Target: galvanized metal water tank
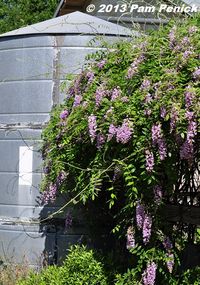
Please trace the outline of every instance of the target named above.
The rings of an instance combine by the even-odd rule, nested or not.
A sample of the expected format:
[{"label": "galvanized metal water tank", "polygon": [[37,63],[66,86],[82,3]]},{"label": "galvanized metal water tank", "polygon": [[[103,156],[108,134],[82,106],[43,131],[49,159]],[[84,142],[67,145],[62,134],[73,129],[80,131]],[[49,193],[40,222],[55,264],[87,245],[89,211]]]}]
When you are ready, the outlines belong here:
[{"label": "galvanized metal water tank", "polygon": [[40,154],[41,133],[42,129],[49,118],[49,113],[53,105],[61,101],[60,82],[65,78],[66,74],[79,73],[86,55],[95,51],[98,47],[89,47],[88,43],[97,35],[104,35],[106,40],[110,42],[118,40],[118,37],[126,37],[131,34],[128,29],[79,12],[71,14],[37,24],[1,35],[0,40],[0,60],[1,64],[0,73],[0,169],[0,257],[3,261],[19,263],[25,260],[29,265],[38,266],[43,255],[47,254],[52,262],[58,261],[62,258],[70,244],[78,241],[83,233],[81,223],[65,233],[62,225],[51,223],[42,227],[39,223],[39,218],[43,218],[58,209],[60,205],[41,207],[37,202],[38,190],[42,174],[41,166],[42,162]]}]

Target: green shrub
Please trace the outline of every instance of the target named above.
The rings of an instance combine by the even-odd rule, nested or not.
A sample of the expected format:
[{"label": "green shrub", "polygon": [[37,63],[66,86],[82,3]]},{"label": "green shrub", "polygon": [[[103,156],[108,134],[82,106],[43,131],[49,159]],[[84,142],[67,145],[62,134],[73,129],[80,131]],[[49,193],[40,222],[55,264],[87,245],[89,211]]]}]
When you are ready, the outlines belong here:
[{"label": "green shrub", "polygon": [[40,274],[32,273],[25,279],[18,282],[18,285],[107,285],[107,280],[105,276],[102,263],[96,260],[94,256],[94,252],[91,250],[87,250],[85,246],[74,246],[69,250],[69,254],[61,267],[55,266],[50,266],[42,271]]},{"label": "green shrub", "polygon": [[63,279],[65,280],[64,284],[71,285],[71,284],[78,285],[84,284],[84,285],[88,284],[89,285],[106,285],[107,283],[103,268],[102,263],[96,260],[94,256],[94,254],[92,250],[87,250],[85,246],[75,246],[70,249],[70,252],[67,258],[64,263],[63,268]]}]

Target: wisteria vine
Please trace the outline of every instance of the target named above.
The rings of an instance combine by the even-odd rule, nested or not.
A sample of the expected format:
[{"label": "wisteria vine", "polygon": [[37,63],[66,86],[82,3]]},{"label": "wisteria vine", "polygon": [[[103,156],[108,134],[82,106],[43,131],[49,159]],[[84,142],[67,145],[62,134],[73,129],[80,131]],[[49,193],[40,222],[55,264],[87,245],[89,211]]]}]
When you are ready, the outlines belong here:
[{"label": "wisteria vine", "polygon": [[[184,25],[172,24],[147,37],[118,43],[107,51],[103,51],[91,56],[92,60],[76,78],[68,91],[64,102],[52,111],[50,122],[43,133],[43,152],[45,175],[42,185],[43,195],[43,201],[46,203],[55,201],[57,195],[61,192],[80,194],[79,199],[84,203],[91,199],[98,199],[100,191],[107,191],[107,199],[105,203],[111,210],[117,206],[116,228],[112,232],[119,232],[127,237],[127,249],[140,260],[139,264],[136,268],[138,281],[145,285],[153,285],[165,274],[167,279],[165,284],[176,275],[178,263],[176,250],[180,240],[178,224],[167,222],[161,208],[167,203],[177,203],[177,196],[183,187],[184,182],[187,188],[190,174],[198,170],[200,158],[199,146],[200,120],[200,45],[199,16],[184,21]],[[194,192],[200,190],[197,184],[195,189],[188,190]],[[123,195],[121,204],[115,202]]]}]

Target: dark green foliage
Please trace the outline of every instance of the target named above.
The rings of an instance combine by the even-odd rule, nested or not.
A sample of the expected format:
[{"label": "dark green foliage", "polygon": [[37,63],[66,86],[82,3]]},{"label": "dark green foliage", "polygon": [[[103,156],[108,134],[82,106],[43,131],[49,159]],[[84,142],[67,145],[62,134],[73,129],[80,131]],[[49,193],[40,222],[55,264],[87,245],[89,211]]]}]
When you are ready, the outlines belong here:
[{"label": "dark green foliage", "polygon": [[58,0],[5,0],[1,0],[0,5],[0,33],[2,33],[22,27],[29,25],[52,18],[57,6],[60,1]]}]

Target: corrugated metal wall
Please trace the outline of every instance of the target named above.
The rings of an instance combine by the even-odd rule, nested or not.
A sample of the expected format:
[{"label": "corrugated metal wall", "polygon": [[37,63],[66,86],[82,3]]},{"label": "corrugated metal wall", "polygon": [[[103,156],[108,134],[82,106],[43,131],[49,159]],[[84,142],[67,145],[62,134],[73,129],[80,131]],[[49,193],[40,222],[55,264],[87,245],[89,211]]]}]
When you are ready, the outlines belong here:
[{"label": "corrugated metal wall", "polygon": [[[0,60],[1,64],[0,73],[0,190],[0,256],[4,261],[20,263],[25,259],[32,266],[40,265],[41,260],[47,253],[49,262],[57,262],[63,257],[70,244],[79,241],[85,233],[81,215],[76,214],[77,218],[74,227],[66,232],[64,226],[64,221],[40,225],[38,219],[46,217],[64,204],[65,200],[60,198],[56,205],[48,205],[43,207],[38,204],[39,186],[42,175],[42,161],[40,153],[42,129],[49,118],[49,113],[53,105],[61,101],[63,96],[60,92],[60,82],[65,79],[66,74],[79,73],[86,55],[96,51],[97,47],[89,47],[88,45],[97,31],[88,32],[88,27],[85,35],[79,28],[85,23],[91,25],[91,17],[95,23],[97,18],[92,17],[79,13],[79,26],[74,28],[75,17],[71,14],[73,18],[67,17],[66,27],[63,26],[63,16],[61,22],[57,17],[56,22],[58,34],[55,32],[55,20],[44,22],[40,25],[30,34],[30,27],[12,32],[7,35],[0,37]],[[114,41],[118,38],[113,33],[113,24],[101,21],[105,28],[101,28],[101,35],[104,31],[108,42]],[[69,25],[71,18],[73,30]],[[47,27],[49,32],[43,33]],[[54,31],[51,32],[51,23]],[[126,36],[125,32],[122,36]]]}]

